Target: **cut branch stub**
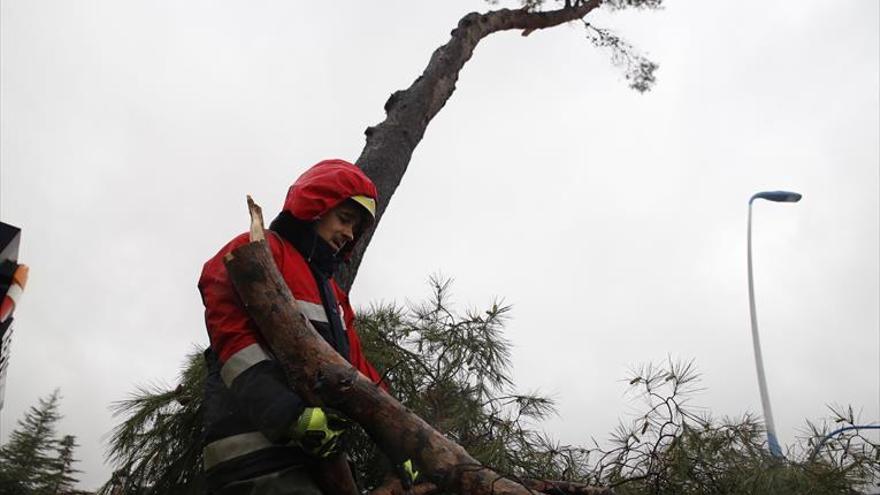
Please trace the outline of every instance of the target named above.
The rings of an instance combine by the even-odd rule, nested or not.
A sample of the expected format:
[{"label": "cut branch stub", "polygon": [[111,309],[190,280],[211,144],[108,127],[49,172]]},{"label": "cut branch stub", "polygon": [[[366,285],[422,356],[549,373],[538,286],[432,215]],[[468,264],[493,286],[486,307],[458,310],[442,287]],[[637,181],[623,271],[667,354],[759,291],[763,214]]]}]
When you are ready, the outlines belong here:
[{"label": "cut branch stub", "polygon": [[265,239],[264,228],[264,224],[261,207],[255,203],[250,195],[247,195],[247,202],[251,220],[250,235],[250,241],[253,242],[263,240]]}]

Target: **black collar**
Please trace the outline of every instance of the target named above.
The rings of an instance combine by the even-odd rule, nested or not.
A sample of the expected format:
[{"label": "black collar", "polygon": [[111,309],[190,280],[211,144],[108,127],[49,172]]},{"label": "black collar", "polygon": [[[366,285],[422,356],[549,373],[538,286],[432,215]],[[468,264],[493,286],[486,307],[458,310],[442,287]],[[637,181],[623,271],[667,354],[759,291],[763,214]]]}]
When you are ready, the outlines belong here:
[{"label": "black collar", "polygon": [[332,277],[341,261],[328,243],[319,237],[315,229],[315,222],[301,220],[286,211],[282,211],[271,223],[269,228],[293,245],[306,260],[314,271],[328,278]]}]

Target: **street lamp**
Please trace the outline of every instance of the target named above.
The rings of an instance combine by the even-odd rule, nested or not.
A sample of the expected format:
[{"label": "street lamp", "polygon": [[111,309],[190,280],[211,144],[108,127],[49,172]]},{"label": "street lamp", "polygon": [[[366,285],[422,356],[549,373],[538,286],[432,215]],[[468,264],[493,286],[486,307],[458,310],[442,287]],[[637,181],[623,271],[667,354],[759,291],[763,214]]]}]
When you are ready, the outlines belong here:
[{"label": "street lamp", "polygon": [[748,246],[748,282],[751,324],[755,360],[761,399],[770,452],[775,457],[783,457],[776,433],[769,398],[764,370],[757,323],[754,293],[751,239],[752,202],[757,199],[763,199],[776,202],[797,202],[803,197],[799,193],[784,191],[767,191],[754,194],[749,201],[748,224],[747,242]]}]

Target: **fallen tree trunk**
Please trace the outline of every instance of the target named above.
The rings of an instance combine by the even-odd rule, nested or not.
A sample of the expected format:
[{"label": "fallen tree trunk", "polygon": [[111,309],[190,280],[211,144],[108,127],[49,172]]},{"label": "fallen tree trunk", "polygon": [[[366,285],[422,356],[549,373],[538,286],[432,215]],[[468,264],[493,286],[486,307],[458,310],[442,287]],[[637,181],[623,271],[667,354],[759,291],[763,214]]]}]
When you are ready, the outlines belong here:
[{"label": "fallen tree trunk", "polygon": [[[530,490],[550,495],[613,495],[613,491],[607,488],[595,487],[580,483],[565,481],[554,481],[530,479],[522,480],[522,484]],[[414,486],[408,491],[404,489],[399,480],[391,479],[372,491],[369,495],[434,495],[439,492],[439,487],[431,483],[421,483]]]},{"label": "fallen tree trunk", "polygon": [[289,289],[279,273],[264,237],[260,209],[248,198],[252,216],[251,242],[232,251],[224,260],[229,276],[247,311],[270,346],[294,389],[310,403],[339,410],[361,425],[370,436],[391,459],[397,462],[410,458],[415,462],[426,479],[445,490],[463,494],[486,495],[527,495],[533,491],[481,465],[460,446],[445,437],[356,370],[317,333],[300,311]]},{"label": "fallen tree trunk", "polygon": [[527,479],[522,482],[529,489],[552,495],[613,495],[613,491],[608,488],[591,486],[581,483],[566,481],[538,480],[534,479]]},{"label": "fallen tree trunk", "polygon": [[[313,459],[308,462],[308,467],[316,482],[324,493],[338,495],[359,495],[359,491],[345,456],[341,454],[323,459]],[[252,198],[248,195],[247,202],[251,219],[250,232],[250,240],[252,244],[260,242],[264,246],[275,275],[280,279],[280,274],[277,270],[265,242],[264,226],[261,208],[253,202]],[[286,354],[285,346],[286,342],[278,344],[276,339],[270,339],[271,331],[267,332],[255,317],[253,311],[245,301],[245,306],[251,317],[256,320],[264,338],[268,341],[275,355],[280,356]],[[309,404],[320,404],[320,400],[309,387],[296,388],[299,395]],[[288,304],[289,309],[303,321],[310,326],[307,319],[303,316],[288,289],[288,296],[294,305]],[[293,384],[297,383],[297,376],[291,373],[291,368],[285,366],[284,371],[288,382]],[[235,278],[230,269],[230,277],[238,290]],[[225,261],[230,259],[229,254]]]},{"label": "fallen tree trunk", "polygon": [[416,484],[408,490],[403,487],[399,479],[393,478],[388,478],[383,484],[371,491],[369,495],[434,495],[439,492],[439,487],[432,483],[428,482]]}]

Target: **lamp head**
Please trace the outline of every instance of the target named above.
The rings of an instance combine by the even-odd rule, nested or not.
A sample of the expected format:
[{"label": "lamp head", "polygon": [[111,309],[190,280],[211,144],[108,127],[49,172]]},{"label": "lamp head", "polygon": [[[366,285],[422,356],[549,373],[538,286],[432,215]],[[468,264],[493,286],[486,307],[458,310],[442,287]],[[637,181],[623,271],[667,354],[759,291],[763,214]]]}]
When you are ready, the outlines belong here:
[{"label": "lamp head", "polygon": [[749,203],[750,204],[756,199],[763,199],[776,202],[798,202],[802,197],[802,195],[796,192],[782,191],[765,191],[763,192],[758,192],[751,197]]}]

